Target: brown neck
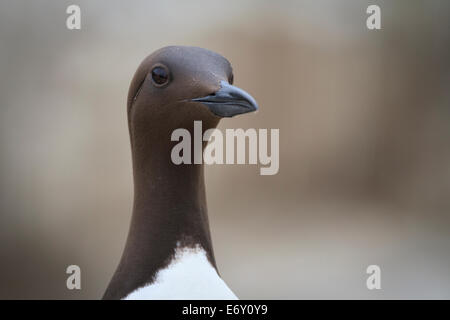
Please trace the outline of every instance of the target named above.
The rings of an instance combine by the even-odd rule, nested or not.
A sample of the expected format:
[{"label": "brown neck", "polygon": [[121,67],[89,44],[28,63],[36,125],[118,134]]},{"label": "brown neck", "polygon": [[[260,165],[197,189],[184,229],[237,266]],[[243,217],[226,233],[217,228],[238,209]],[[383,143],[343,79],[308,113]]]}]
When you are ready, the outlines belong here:
[{"label": "brown neck", "polygon": [[204,179],[204,172],[203,165],[185,164],[177,165],[173,164],[170,157],[171,149],[175,143],[170,143],[170,135],[162,134],[159,130],[160,137],[155,136],[151,139],[145,139],[145,135],[136,136],[132,141],[134,185],[134,201],[132,218],[126,245],[119,265],[104,296],[104,299],[120,299],[140,287],[152,282],[157,272],[169,264],[178,245],[191,247],[199,245],[205,250],[211,263],[215,268],[215,263],[208,221]]}]

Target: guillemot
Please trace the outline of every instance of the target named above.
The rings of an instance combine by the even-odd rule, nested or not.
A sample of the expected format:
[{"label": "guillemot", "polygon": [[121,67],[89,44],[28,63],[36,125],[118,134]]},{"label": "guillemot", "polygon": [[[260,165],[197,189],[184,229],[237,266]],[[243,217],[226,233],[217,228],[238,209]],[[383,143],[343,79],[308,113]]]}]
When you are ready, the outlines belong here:
[{"label": "guillemot", "polygon": [[[127,107],[128,122],[132,154],[134,189],[134,199],[131,223],[124,251],[119,264],[104,295],[103,299],[238,299],[218,274],[211,239],[207,211],[203,164],[174,164],[171,159],[171,150],[175,143],[171,139],[171,134],[175,129],[183,128],[193,134],[195,121],[202,121],[202,130],[214,129],[221,119],[257,110],[257,103],[248,93],[234,86],[232,68],[227,59],[214,52],[199,47],[171,46],[156,50],[140,64],[132,80],[128,94]],[[203,142],[202,149],[207,145]]]}]

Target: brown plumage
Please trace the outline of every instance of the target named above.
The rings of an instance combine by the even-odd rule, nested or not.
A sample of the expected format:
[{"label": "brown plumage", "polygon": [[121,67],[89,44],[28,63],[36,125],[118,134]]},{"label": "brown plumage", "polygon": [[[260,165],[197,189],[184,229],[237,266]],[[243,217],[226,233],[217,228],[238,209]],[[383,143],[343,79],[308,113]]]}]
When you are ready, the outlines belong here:
[{"label": "brown plumage", "polygon": [[170,140],[172,132],[178,128],[187,129],[193,137],[194,121],[202,121],[203,131],[216,127],[221,117],[230,116],[255,110],[257,106],[255,101],[246,93],[230,84],[233,77],[231,65],[227,60],[218,54],[202,48],[173,46],[160,49],[149,56],[142,62],[135,74],[130,86],[127,106],[128,120],[132,154],[134,187],[134,203],[131,223],[125,249],[118,267],[104,295],[104,299],[121,299],[134,290],[152,282],[157,272],[169,264],[174,254],[178,242],[187,247],[199,246],[204,249],[211,264],[216,267],[209,229],[204,182],[203,164],[188,164],[174,165],[171,160],[171,150],[176,143]]}]

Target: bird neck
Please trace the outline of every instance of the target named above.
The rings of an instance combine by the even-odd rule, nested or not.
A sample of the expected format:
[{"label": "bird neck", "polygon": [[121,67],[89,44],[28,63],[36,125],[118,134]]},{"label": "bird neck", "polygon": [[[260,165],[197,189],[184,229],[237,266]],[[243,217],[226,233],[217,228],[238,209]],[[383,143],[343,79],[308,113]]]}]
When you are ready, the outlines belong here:
[{"label": "bird neck", "polygon": [[156,251],[171,251],[178,245],[191,246],[200,245],[207,253],[210,259],[214,261],[208,220],[203,165],[177,165],[173,164],[170,158],[170,149],[159,152],[152,152],[152,160],[140,164],[136,158],[134,170],[135,193],[132,220],[129,235],[129,241],[140,242],[145,241],[145,255],[152,254]]},{"label": "bird neck", "polygon": [[118,268],[105,294],[105,298],[122,298],[134,290],[154,281],[157,272],[167,266],[171,261],[178,247],[200,247],[204,249],[211,264],[216,268],[207,213],[203,165],[186,164],[176,165],[172,162],[170,156],[172,144],[162,139],[153,139],[149,141],[132,139],[134,187],[134,200],[132,217],[126,245]]}]

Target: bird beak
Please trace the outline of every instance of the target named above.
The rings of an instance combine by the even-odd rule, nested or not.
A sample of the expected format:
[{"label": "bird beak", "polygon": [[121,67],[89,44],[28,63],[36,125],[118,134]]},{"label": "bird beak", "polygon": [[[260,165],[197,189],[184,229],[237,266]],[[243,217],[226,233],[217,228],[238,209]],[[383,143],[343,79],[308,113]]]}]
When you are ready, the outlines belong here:
[{"label": "bird beak", "polygon": [[254,98],[249,94],[243,90],[230,84],[225,81],[221,81],[221,88],[213,94],[204,97],[191,99],[193,100],[190,101],[199,102],[205,105],[216,115],[220,117],[232,117],[237,115],[255,111],[258,110],[258,105]]}]

